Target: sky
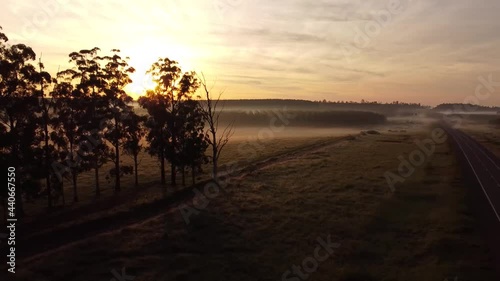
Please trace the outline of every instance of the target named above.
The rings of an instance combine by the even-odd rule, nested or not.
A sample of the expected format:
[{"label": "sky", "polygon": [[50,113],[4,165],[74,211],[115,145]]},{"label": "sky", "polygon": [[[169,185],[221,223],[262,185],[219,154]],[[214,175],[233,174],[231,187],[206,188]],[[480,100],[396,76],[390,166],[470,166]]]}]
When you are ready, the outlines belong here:
[{"label": "sky", "polygon": [[68,56],[70,52],[98,47],[105,53],[115,48],[120,49],[123,55],[130,56],[130,64],[137,69],[129,90],[134,97],[152,84],[144,73],[159,56],[177,60],[184,71],[202,71],[216,91],[224,91],[224,98],[285,98],[315,100],[375,101],[390,102],[395,100],[435,105],[445,102],[467,102],[485,105],[500,105],[500,1],[496,0],[296,0],[165,0],[161,1],[145,0],[138,1],[126,0],[0,0],[3,8],[0,12],[0,24],[12,43],[25,43],[34,49],[52,74],[69,67]]}]

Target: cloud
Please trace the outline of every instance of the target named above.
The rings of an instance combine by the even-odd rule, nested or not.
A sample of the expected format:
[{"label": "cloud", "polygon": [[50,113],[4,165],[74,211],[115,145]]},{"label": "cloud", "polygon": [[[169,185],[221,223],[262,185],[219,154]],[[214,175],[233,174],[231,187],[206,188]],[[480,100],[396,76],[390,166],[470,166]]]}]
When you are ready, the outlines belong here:
[{"label": "cloud", "polygon": [[[399,0],[405,7],[402,12],[391,16],[390,23],[383,27],[351,60],[347,61],[342,46],[356,46],[356,33],[377,21],[377,15],[387,10],[388,5],[396,0],[278,0],[274,1],[248,0],[207,2],[202,0],[132,1],[65,0],[23,1],[5,0],[4,8],[0,12],[5,33],[15,42],[23,42],[33,47],[38,54],[42,52],[48,69],[54,71],[67,63],[67,56],[71,51],[98,46],[102,49],[118,48],[133,57],[135,62],[146,64],[153,58],[169,56],[219,79],[237,96],[240,92],[253,97],[291,96],[307,99],[342,97],[357,100],[367,97],[384,101],[400,100],[415,101],[420,96],[422,103],[435,104],[440,98],[459,103],[475,86],[477,76],[497,72],[500,61],[500,24],[497,13],[500,8],[500,1],[486,0],[472,3],[468,0]],[[36,32],[26,37],[26,25],[35,22]],[[47,3],[68,3],[52,9]],[[488,102],[500,104],[500,98],[493,97]]]}]

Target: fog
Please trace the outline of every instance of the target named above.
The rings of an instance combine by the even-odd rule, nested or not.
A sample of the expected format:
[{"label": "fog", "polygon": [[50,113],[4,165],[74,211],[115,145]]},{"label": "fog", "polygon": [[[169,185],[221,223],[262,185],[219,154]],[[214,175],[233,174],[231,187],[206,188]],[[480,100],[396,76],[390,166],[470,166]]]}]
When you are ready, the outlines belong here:
[{"label": "fog", "polygon": [[446,115],[500,115],[500,114],[494,111],[461,111],[463,112],[457,111],[450,112],[448,111],[440,111],[437,113],[440,113]]},{"label": "fog", "polygon": [[345,136],[351,134],[358,134],[362,130],[359,128],[322,128],[300,127],[278,127],[274,128],[268,127],[234,127],[234,133],[230,140],[237,141],[260,138],[258,139],[269,140],[275,138],[295,138],[318,137]]}]

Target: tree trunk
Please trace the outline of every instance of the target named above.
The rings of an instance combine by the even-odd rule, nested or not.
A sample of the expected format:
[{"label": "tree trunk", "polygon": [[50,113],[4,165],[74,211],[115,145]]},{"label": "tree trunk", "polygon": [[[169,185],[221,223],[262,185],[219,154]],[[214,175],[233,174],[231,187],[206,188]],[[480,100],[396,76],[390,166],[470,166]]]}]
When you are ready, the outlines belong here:
[{"label": "tree trunk", "polygon": [[[45,104],[45,99],[42,95],[42,99],[44,108],[44,144],[45,162],[46,184],[48,199],[48,205],[49,209],[52,208],[52,191],[50,175],[49,167],[50,167],[49,151],[49,147],[48,124],[48,112],[46,111]],[[42,88],[43,90],[43,85]]]},{"label": "tree trunk", "polygon": [[212,150],[212,158],[213,168],[212,175],[213,179],[216,179],[217,177],[218,170],[217,147],[217,140],[216,135],[215,128],[212,128],[212,135],[213,139]]},{"label": "tree trunk", "polygon": [[161,178],[161,184],[164,185],[166,184],[165,171],[165,164],[164,149],[165,149],[163,141],[163,130],[164,129],[160,128],[160,141],[159,154],[160,160]]},{"label": "tree trunk", "polygon": [[96,159],[95,174],[95,183],[96,197],[100,197],[100,193],[99,176],[99,168],[97,166],[97,161]]},{"label": "tree trunk", "polygon": [[118,143],[115,147],[115,192],[120,192],[121,188],[120,179],[120,167],[119,160],[120,162],[119,150]]},{"label": "tree trunk", "polygon": [[45,166],[46,172],[45,170],[46,176],[46,184],[48,199],[48,205],[49,209],[52,208],[53,203],[52,202],[52,189],[51,182],[49,166],[50,167],[49,151],[48,134],[48,128],[46,123],[46,121],[44,125],[45,141],[44,147],[45,155]]},{"label": "tree trunk", "polygon": [[76,171],[73,171],[72,175],[73,191],[74,198],[74,202],[78,202],[79,200],[78,201],[77,184],[77,176]]},{"label": "tree trunk", "polygon": [[174,96],[172,93],[171,98],[171,109],[172,117],[170,125],[170,130],[172,141],[172,152],[171,173],[171,182],[172,186],[176,186],[176,167],[174,163],[176,157],[175,153],[176,147],[176,135],[175,124],[176,112],[175,107]]},{"label": "tree trunk", "polygon": [[216,179],[217,177],[218,172],[217,159],[214,159],[213,162],[213,179]]},{"label": "tree trunk", "polygon": [[120,181],[120,158],[119,149],[118,130],[118,121],[116,117],[115,119],[115,133],[117,134],[116,137],[114,145],[115,147],[115,168],[116,172],[115,177],[115,192],[120,192],[121,188]]},{"label": "tree trunk", "polygon": [[183,165],[182,170],[182,185],[185,186],[185,168]]},{"label": "tree trunk", "polygon": [[171,184],[174,186],[176,186],[176,167],[174,163],[171,163]]},{"label": "tree trunk", "polygon": [[[74,202],[78,202],[77,182],[77,170],[75,167],[71,167],[72,178],[73,192],[74,199],[73,200]],[[73,143],[71,141],[70,146],[70,157],[71,165],[77,165],[74,162],[73,152],[74,153],[73,147]]]},{"label": "tree trunk", "polygon": [[62,203],[64,207],[65,205],[65,197],[64,186],[64,182],[62,179],[61,183],[61,187]]},{"label": "tree trunk", "polygon": [[195,185],[196,181],[196,174],[195,167],[193,164],[191,168],[192,176],[192,184]]},{"label": "tree trunk", "polygon": [[46,177],[46,181],[47,195],[48,199],[47,204],[48,202],[48,208],[51,209],[53,204],[52,201],[51,183],[50,180],[50,174],[47,173]]},{"label": "tree trunk", "polygon": [[164,185],[166,184],[165,173],[165,160],[163,151],[163,147],[161,147],[160,150],[160,161],[161,179],[161,184]]},{"label": "tree trunk", "polygon": [[[45,102],[44,91],[44,80],[42,79],[40,80],[41,98],[43,110],[43,118],[44,140],[44,145],[45,167],[44,167],[46,175],[46,183],[48,202],[48,209],[52,208],[52,188],[51,184],[50,171],[49,169],[50,165],[49,144],[48,121],[49,121],[48,110]],[[42,71],[41,62],[40,58],[40,72]]]},{"label": "tree trunk", "polygon": [[135,185],[137,188],[139,184],[138,179],[138,163],[137,154],[134,154],[134,167],[135,181]]}]

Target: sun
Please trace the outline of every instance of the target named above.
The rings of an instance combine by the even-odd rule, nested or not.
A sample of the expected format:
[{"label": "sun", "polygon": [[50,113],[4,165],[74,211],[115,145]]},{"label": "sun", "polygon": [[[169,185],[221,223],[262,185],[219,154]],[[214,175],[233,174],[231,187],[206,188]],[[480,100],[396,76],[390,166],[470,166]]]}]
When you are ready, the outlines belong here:
[{"label": "sun", "polygon": [[147,58],[143,56],[139,58],[132,56],[128,64],[135,69],[135,72],[129,75],[132,81],[125,89],[130,96],[136,100],[140,97],[146,94],[147,91],[155,88],[156,84],[153,80],[151,75],[145,73],[150,69],[153,62],[154,62],[154,58]]},{"label": "sun", "polygon": [[170,45],[170,46],[163,51],[156,49],[133,48],[126,53],[130,56],[129,65],[132,66],[136,71],[129,76],[134,81],[125,88],[125,89],[130,96],[136,100],[140,97],[145,95],[148,90],[152,90],[158,85],[153,80],[151,75],[145,73],[151,68],[152,64],[162,57],[166,56],[178,62],[179,65],[183,71],[193,70],[191,60],[188,49]]},{"label": "sun", "polygon": [[136,70],[137,71],[130,75],[131,80],[132,78],[132,83],[128,85],[127,85],[125,89],[130,96],[135,100],[144,95],[145,95],[148,90],[152,90],[156,87],[156,83],[152,79],[151,75],[147,74],[143,71],[140,72]]}]

